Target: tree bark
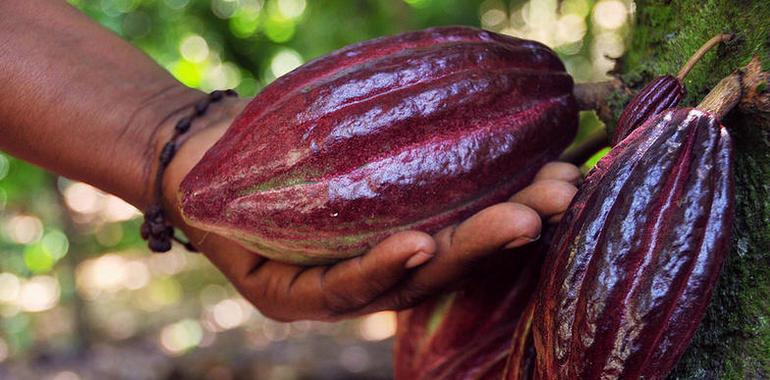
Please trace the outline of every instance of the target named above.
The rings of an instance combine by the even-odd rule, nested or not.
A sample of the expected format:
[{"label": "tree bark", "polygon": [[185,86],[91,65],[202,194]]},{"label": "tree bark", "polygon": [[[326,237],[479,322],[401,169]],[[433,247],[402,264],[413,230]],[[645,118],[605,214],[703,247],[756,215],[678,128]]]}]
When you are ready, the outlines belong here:
[{"label": "tree bark", "polygon": [[[723,120],[735,140],[736,222],[734,228],[733,249],[727,260],[707,313],[688,350],[670,377],[674,379],[770,379],[770,109],[743,106],[737,109]],[[747,64],[753,56],[758,56],[766,72],[770,66],[770,3],[766,0],[637,0],[636,21],[628,53],[621,63],[621,77],[632,87],[638,89],[649,79],[660,74],[673,74],[702,43],[718,33],[737,33],[737,38],[705,56],[684,81],[689,93],[682,105],[693,106],[722,78]],[[757,92],[768,98],[768,86],[756,88]]]}]

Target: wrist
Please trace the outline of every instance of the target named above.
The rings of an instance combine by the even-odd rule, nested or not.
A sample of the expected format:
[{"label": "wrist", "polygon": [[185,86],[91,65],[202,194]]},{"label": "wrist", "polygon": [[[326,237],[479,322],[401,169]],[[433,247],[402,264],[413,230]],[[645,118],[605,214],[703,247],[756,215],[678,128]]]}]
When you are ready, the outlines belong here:
[{"label": "wrist", "polygon": [[162,177],[161,190],[161,199],[157,200],[156,176],[160,167],[160,154],[173,135],[175,127],[181,119],[192,114],[194,105],[208,95],[203,94],[193,104],[164,121],[160,126],[152,143],[153,148],[149,161],[148,176],[144,182],[145,186],[146,204],[160,201],[169,220],[176,226],[184,227],[179,210],[177,195],[178,188],[186,175],[203,157],[210,147],[214,145],[225,132],[235,117],[236,117],[248,101],[230,97],[226,97],[215,103],[211,103],[204,114],[193,118],[189,131],[181,135],[175,139],[175,154],[167,165]]},{"label": "wrist", "polygon": [[147,97],[135,108],[130,119],[125,128],[125,132],[119,135],[114,145],[126,151],[116,157],[130,157],[126,166],[126,162],[116,162],[110,173],[119,173],[123,170],[127,171],[125,176],[110,175],[117,180],[114,193],[143,211],[156,197],[153,190],[154,177],[159,165],[159,154],[164,145],[172,136],[174,129],[174,124],[191,110],[195,103],[206,97],[206,93],[179,85],[160,90]]}]

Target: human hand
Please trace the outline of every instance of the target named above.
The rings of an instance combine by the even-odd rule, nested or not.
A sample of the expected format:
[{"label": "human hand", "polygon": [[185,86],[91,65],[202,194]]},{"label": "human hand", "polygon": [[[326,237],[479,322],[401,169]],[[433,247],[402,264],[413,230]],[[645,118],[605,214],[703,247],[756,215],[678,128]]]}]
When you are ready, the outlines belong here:
[{"label": "human hand", "polygon": [[[225,131],[245,103],[241,100],[222,103],[224,107],[209,120],[210,126],[194,133],[182,146],[166,172],[164,191],[168,210],[173,210],[172,219],[184,230],[191,242],[215,264],[244,296],[265,315],[276,320],[289,321],[301,319],[334,320],[351,317],[382,310],[399,310],[413,306],[424,299],[461,282],[477,260],[493,254],[516,254],[515,249],[539,238],[542,220],[555,221],[560,218],[577,190],[575,186],[580,177],[580,171],[573,165],[555,162],[547,165],[538,173],[533,183],[513,196],[509,201],[486,208],[461,223],[444,228],[432,236],[416,230],[397,233],[382,241],[366,254],[327,266],[298,266],[267,259],[222,236],[202,231],[184,224],[179,216],[176,192],[183,178]],[[499,252],[507,248],[514,251]]]}]

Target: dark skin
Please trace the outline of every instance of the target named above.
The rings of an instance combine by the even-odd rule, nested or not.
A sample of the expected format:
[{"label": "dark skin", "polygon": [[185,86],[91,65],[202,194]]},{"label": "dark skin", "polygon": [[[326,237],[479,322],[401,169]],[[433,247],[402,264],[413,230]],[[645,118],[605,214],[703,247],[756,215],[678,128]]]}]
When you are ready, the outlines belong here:
[{"label": "dark skin", "polygon": [[[185,87],[138,50],[77,12],[64,2],[46,0],[0,1],[0,83],[4,83],[4,96],[0,97],[0,150],[69,178],[83,181],[120,197],[142,210],[153,201],[152,181],[160,148],[168,141],[176,121],[206,94]],[[183,177],[226,130],[248,101],[230,98],[212,106],[204,117],[197,120],[168,169],[162,185],[169,217],[250,302],[269,318],[285,321],[303,319],[336,320],[382,310],[398,310],[411,307],[425,298],[459,284],[478,259],[494,254],[517,254],[516,249],[538,238],[542,223],[557,221],[575,194],[580,172],[572,164],[550,163],[539,172],[534,182],[507,201],[490,207],[461,222],[431,235],[417,231],[400,232],[386,239],[364,255],[329,266],[304,267],[268,260],[228,239],[187,226],[180,218],[176,192]]]}]

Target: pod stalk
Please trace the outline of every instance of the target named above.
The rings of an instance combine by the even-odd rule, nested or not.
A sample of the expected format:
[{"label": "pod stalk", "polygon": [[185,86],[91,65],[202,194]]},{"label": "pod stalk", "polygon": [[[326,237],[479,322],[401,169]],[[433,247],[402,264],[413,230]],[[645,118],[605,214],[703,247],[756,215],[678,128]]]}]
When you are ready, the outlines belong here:
[{"label": "pod stalk", "polygon": [[689,59],[682,67],[677,74],[676,78],[681,82],[686,77],[691,70],[706,53],[715,46],[723,42],[727,42],[734,38],[734,34],[722,34],[714,36],[710,39],[699,48]]}]

